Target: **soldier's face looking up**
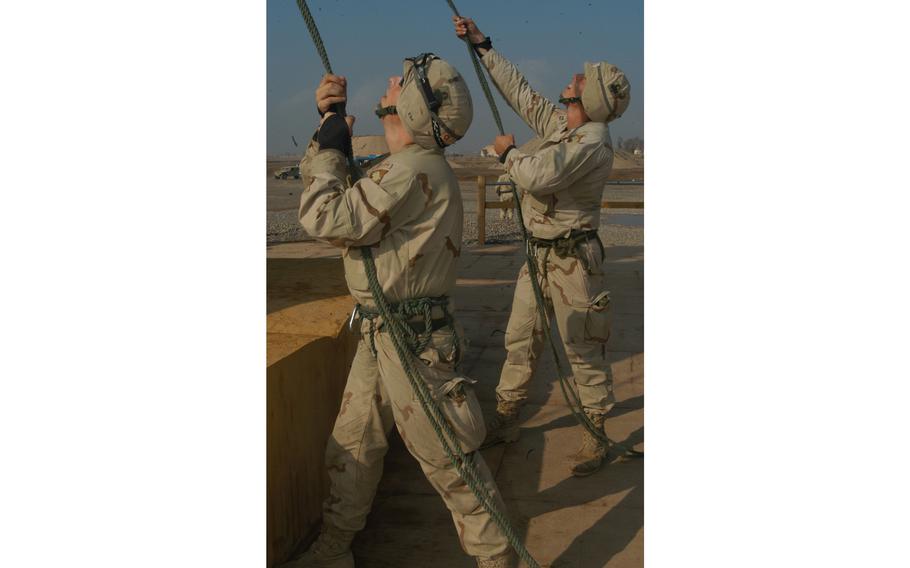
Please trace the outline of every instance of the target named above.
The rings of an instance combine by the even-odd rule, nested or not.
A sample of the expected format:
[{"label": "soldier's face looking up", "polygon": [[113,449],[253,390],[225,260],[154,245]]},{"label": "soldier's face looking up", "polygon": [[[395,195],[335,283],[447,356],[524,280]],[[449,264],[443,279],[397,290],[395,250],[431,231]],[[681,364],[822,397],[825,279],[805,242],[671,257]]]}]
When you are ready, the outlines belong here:
[{"label": "soldier's face looking up", "polygon": [[567,98],[576,97],[580,97],[583,91],[586,80],[584,73],[574,74],[568,85],[564,89],[561,94],[561,97]]},{"label": "soldier's face looking up", "polygon": [[380,99],[380,103],[382,107],[392,106],[397,105],[402,86],[401,87],[402,76],[393,76],[388,79],[387,89],[385,93]]}]

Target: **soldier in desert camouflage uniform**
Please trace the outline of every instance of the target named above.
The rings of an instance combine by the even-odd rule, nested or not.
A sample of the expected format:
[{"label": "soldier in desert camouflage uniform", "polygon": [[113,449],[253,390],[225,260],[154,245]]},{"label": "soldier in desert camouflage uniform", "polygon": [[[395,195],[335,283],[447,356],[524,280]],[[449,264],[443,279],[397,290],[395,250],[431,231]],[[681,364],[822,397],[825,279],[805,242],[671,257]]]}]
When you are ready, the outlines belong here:
[{"label": "soldier in desert camouflage uniform", "polygon": [[[584,74],[575,74],[559,100],[567,106],[564,111],[532,89],[517,68],[496,51],[470,18],[453,17],[458,37],[468,37],[503,97],[543,141],[533,153],[519,152],[511,135],[497,137],[494,147],[509,175],[523,195],[521,207],[538,265],[542,291],[553,314],[569,360],[584,410],[596,427],[602,431],[605,417],[614,405],[613,382],[605,348],[610,334],[611,306],[602,268],[604,249],[597,233],[600,221],[602,192],[612,166],[613,152],[607,123],[619,117],[628,106],[630,86],[621,70],[607,62],[586,63]],[[519,439],[518,416],[545,339],[526,265],[519,274],[505,340],[507,355],[498,386],[496,416],[488,426],[487,445]],[[607,449],[585,429],[571,470],[575,476],[589,475],[600,468]]]},{"label": "soldier in desert camouflage uniform", "polygon": [[513,566],[514,557],[505,537],[448,460],[410,384],[370,292],[359,247],[370,246],[384,295],[414,332],[427,343],[417,357],[420,374],[456,431],[462,448],[475,463],[488,492],[504,508],[495,482],[478,449],[485,436],[483,417],[471,381],[456,370],[464,347],[449,298],[455,286],[456,264],[462,247],[463,205],[457,180],[441,150],[464,135],[473,117],[469,89],[457,71],[442,59],[429,54],[404,61],[404,77],[392,77],[375,113],[381,118],[391,155],[353,185],[344,152],[350,142],[352,120],[327,111],[330,105],[346,100],[346,79],[326,74],[317,92],[317,105],[324,118],[300,165],[305,186],[298,217],[308,235],[343,248],[346,281],[358,307],[362,335],[346,384],[342,404],[325,454],[332,489],[324,505],[323,529],[317,541],[293,567],[353,568],[350,540],[364,525],[381,476],[391,428],[396,426],[406,446],[450,510],[463,548],[484,568]]}]

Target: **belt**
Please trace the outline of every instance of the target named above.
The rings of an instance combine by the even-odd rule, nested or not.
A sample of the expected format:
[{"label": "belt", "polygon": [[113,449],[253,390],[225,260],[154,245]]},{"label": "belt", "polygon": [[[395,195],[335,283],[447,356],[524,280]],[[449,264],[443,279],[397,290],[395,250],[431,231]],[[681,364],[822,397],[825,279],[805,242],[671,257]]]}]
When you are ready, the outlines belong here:
[{"label": "belt", "polygon": [[529,242],[541,247],[554,247],[566,242],[573,241],[578,241],[596,239],[600,240],[597,230],[587,230],[583,231],[574,229],[567,236],[550,239],[533,236],[529,237]]},{"label": "belt", "polygon": [[[590,274],[591,267],[590,262],[586,255],[581,253],[578,248],[581,243],[591,240],[596,240],[600,248],[601,254],[601,258],[605,258],[605,250],[602,242],[598,234],[597,230],[583,230],[572,229],[568,236],[552,239],[548,239],[537,237],[529,237],[528,242],[532,247],[548,249],[547,255],[551,249],[558,257],[563,258],[570,256],[579,260],[582,264],[583,269]],[[546,261],[544,261],[544,276],[546,273]]]}]

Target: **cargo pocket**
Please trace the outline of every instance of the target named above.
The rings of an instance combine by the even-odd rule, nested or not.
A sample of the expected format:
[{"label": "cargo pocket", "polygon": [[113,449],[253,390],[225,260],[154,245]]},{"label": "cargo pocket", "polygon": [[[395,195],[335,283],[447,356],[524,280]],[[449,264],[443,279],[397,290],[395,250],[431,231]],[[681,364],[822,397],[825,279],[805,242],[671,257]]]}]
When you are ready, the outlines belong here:
[{"label": "cargo pocket", "polygon": [[419,356],[422,362],[433,369],[448,372],[453,372],[460,361],[466,348],[466,343],[463,337],[463,333],[460,329],[456,341],[456,335],[451,327],[447,326],[434,332],[428,346]]},{"label": "cargo pocket", "polygon": [[[470,452],[478,449],[486,435],[482,411],[473,386],[477,381],[458,373],[454,369],[466,348],[463,340],[456,343],[456,336],[450,326],[434,332],[431,342],[419,357],[426,367],[419,370],[431,396],[451,425],[464,452]],[[419,401],[417,393],[413,393],[414,402]],[[434,445],[438,449],[438,442],[434,440]],[[458,333],[458,338],[463,337],[463,333]]]},{"label": "cargo pocket", "polygon": [[588,304],[585,322],[585,340],[594,342],[605,343],[609,340],[611,331],[612,317],[612,306],[610,296],[610,292],[605,290],[596,295]]},{"label": "cargo pocket", "polygon": [[473,386],[478,381],[462,376],[456,376],[443,384],[436,399],[452,426],[457,436],[462,449],[465,453],[474,451],[478,449],[486,436],[486,431],[482,411]]},{"label": "cargo pocket", "polygon": [[[450,373],[438,372],[427,368],[422,375],[431,397],[451,425],[464,453],[478,449],[486,435],[485,425],[481,408],[473,387],[476,381],[467,377]],[[415,401],[418,396],[414,393]]]}]

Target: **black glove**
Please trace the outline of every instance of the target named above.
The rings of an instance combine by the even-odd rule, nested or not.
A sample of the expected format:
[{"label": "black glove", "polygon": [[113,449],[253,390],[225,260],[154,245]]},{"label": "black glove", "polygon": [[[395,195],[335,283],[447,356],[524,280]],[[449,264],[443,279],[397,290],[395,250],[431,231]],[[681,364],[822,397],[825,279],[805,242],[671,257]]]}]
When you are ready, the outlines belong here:
[{"label": "black glove", "polygon": [[351,134],[346,122],[342,116],[338,114],[334,114],[326,120],[321,126],[317,134],[317,141],[322,149],[332,148],[346,154],[351,145]]},{"label": "black glove", "polygon": [[474,50],[478,57],[482,57],[478,49],[482,48],[488,50],[492,50],[492,44],[491,39],[488,35],[482,42],[476,43],[472,43],[471,46]]}]

